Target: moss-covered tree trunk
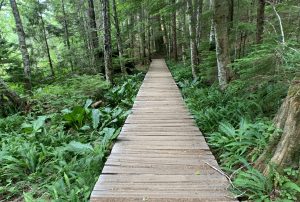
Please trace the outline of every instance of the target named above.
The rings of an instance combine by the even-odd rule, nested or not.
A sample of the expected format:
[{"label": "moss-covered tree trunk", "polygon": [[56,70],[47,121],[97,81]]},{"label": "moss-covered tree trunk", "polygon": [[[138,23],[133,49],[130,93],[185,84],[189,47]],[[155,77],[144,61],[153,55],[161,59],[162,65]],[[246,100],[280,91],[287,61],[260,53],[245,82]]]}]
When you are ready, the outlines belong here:
[{"label": "moss-covered tree trunk", "polygon": [[291,166],[297,168],[299,167],[300,157],[300,94],[300,78],[296,78],[293,82],[290,87],[287,98],[285,99],[274,120],[276,127],[282,130],[282,134],[280,138],[275,138],[271,142],[269,146],[257,161],[256,166],[258,168],[266,174],[269,172],[269,165],[276,165],[279,169]]}]

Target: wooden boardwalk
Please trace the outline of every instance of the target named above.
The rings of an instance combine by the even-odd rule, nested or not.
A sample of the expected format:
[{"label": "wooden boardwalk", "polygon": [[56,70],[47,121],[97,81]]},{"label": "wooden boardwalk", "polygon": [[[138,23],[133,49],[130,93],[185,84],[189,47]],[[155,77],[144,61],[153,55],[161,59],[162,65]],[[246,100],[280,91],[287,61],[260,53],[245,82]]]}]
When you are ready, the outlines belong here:
[{"label": "wooden boardwalk", "polygon": [[104,167],[103,172],[95,186],[91,196],[91,201],[96,202],[126,202],[139,201],[164,202],[225,201],[234,201],[229,193],[226,189],[228,185],[227,179],[211,167],[219,167],[207,144],[201,133],[195,124],[184,103],[179,90],[174,81],[163,59],[158,59],[153,61],[138,94],[131,114],[127,119],[120,135]]}]

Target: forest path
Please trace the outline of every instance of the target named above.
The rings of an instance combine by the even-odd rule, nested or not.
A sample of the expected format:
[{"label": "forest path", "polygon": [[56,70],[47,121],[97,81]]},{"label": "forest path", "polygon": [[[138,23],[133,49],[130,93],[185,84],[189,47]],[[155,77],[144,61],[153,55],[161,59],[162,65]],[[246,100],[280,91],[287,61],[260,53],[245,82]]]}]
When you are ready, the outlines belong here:
[{"label": "forest path", "polygon": [[164,60],[162,59],[155,59],[152,63],[139,92],[132,110],[114,146],[91,196],[91,201],[112,202],[128,202],[137,201],[164,202],[225,201],[234,201],[227,190],[228,182],[226,178],[214,169],[212,167],[218,168],[218,165],[205,140],[198,128],[195,124],[185,105],[179,90]]}]

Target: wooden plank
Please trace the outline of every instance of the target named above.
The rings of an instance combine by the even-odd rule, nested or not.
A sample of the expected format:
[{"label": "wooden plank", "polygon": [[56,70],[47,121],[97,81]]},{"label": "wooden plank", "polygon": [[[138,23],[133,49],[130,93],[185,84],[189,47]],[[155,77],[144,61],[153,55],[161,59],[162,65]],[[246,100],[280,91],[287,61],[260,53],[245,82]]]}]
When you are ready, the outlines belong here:
[{"label": "wooden plank", "polygon": [[91,202],[136,202],[140,201],[157,202],[165,202],[234,201],[227,189],[229,184],[226,178],[218,172],[215,168],[220,169],[205,140],[198,128],[189,111],[185,105],[180,92],[167,67],[164,60],[153,60],[153,61],[141,87],[134,104],[131,113],[128,117],[115,144],[91,195]]}]

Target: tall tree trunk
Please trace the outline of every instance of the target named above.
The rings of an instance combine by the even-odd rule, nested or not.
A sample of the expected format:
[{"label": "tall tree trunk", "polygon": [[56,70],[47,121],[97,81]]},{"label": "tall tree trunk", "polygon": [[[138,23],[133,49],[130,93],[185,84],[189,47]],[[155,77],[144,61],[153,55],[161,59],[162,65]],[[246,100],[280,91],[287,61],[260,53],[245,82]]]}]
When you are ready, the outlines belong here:
[{"label": "tall tree trunk", "polygon": [[15,0],[10,0],[10,2],[11,6],[15,21],[17,33],[18,35],[20,51],[21,51],[24,68],[24,73],[25,89],[30,91],[32,89],[31,78],[31,71],[30,60],[28,51],[26,43],[26,39],[25,34],[23,27],[22,21],[20,16],[18,8]]},{"label": "tall tree trunk", "polygon": [[172,17],[172,27],[173,39],[172,43],[173,47],[172,48],[173,54],[173,58],[176,62],[178,60],[177,39],[177,14],[176,9],[177,11],[176,6],[176,0],[172,0],[172,4],[174,5],[174,11]]},{"label": "tall tree trunk", "polygon": [[190,35],[188,33],[188,32],[186,24],[187,8],[187,2],[186,4],[185,0],[181,0],[184,2],[182,2],[184,6],[182,8],[182,17],[183,15],[181,22],[181,30],[182,28],[181,35],[181,39],[182,43],[181,44],[182,56],[182,60],[185,65],[186,63],[186,41],[188,41],[186,36]]},{"label": "tall tree trunk", "polygon": [[198,50],[200,50],[201,32],[202,34],[202,20],[203,4],[203,0],[198,0],[197,5],[197,18],[196,33],[196,38]]},{"label": "tall tree trunk", "polygon": [[114,19],[114,23],[116,31],[116,36],[118,48],[120,64],[122,73],[125,74],[126,74],[126,69],[124,65],[123,58],[123,46],[121,33],[119,23],[119,21],[117,9],[116,0],[113,0],[113,4]]},{"label": "tall tree trunk", "polygon": [[155,44],[156,52],[159,54],[164,55],[166,53],[166,49],[164,45],[165,44],[164,42],[162,30],[161,25],[161,18],[159,14],[155,15],[154,17],[156,20],[155,25],[156,23],[156,31],[154,32],[155,36]]},{"label": "tall tree trunk", "polygon": [[196,25],[195,27],[196,19],[195,4],[195,0],[188,0],[188,4],[189,22],[189,27],[190,43],[190,47],[191,63],[192,73],[194,78],[197,78],[198,74],[197,65],[198,67],[199,62],[197,46],[196,35]]},{"label": "tall tree trunk", "polygon": [[53,65],[51,56],[50,51],[50,50],[47,37],[47,32],[46,32],[44,20],[42,14],[40,13],[39,15],[41,20],[42,26],[43,36],[46,48],[46,51],[48,59],[49,66],[51,71],[52,77],[55,77],[55,73]]},{"label": "tall tree trunk", "polygon": [[69,62],[71,67],[71,70],[74,71],[74,67],[73,60],[70,54],[71,54],[71,51],[70,38],[68,26],[67,17],[65,10],[65,7],[64,0],[61,0],[63,16],[63,20],[64,24],[63,27],[64,27],[65,43],[67,47],[68,51]]},{"label": "tall tree trunk", "polygon": [[147,54],[148,52],[147,58],[148,56],[148,63],[150,63],[151,59],[151,49],[152,51],[151,46],[151,39],[152,41],[151,36],[151,24],[150,19],[151,17],[148,11],[147,16],[147,47],[148,51]]},{"label": "tall tree trunk", "polygon": [[24,109],[25,105],[25,102],[18,94],[11,90],[9,88],[4,81],[0,78],[0,96],[3,95],[7,97],[13,104],[15,107],[21,109],[21,110]]},{"label": "tall tree trunk", "polygon": [[145,33],[144,16],[144,12],[143,8],[141,8],[139,18],[140,22],[139,23],[139,30],[140,28],[139,32],[140,38],[141,56],[142,63],[143,65],[145,64],[146,54],[146,48]]},{"label": "tall tree trunk", "polygon": [[228,29],[228,12],[229,10],[227,1],[221,0],[215,0],[214,12],[215,30],[216,52],[218,67],[218,75],[219,85],[222,90],[224,90],[227,86],[229,79],[230,74],[228,65],[230,64],[229,40]]},{"label": "tall tree trunk", "polygon": [[228,0],[229,8],[228,6],[229,10],[228,21],[228,25],[229,33],[231,32],[233,28],[234,12],[234,5],[235,7],[234,2],[234,0]]},{"label": "tall tree trunk", "polygon": [[99,45],[99,40],[98,36],[96,20],[95,13],[94,4],[94,0],[88,0],[88,8],[89,24],[91,39],[91,46],[93,54],[94,65],[100,72],[104,73],[103,67],[102,64],[102,56]]},{"label": "tall tree trunk", "polygon": [[[215,28],[214,17],[212,17],[210,26],[209,42],[209,49],[210,51],[214,51],[216,47],[215,36]],[[212,11],[213,13],[214,7],[214,1],[216,0],[210,0],[209,8],[211,12]]]},{"label": "tall tree trunk", "polygon": [[163,31],[164,36],[164,40],[165,50],[167,50],[167,56],[169,60],[171,57],[171,43],[167,27],[165,17],[162,17],[161,22],[162,23],[161,26],[162,27],[164,32]]},{"label": "tall tree trunk", "polygon": [[257,16],[256,33],[256,43],[258,44],[262,43],[263,37],[264,28],[265,12],[265,4],[266,4],[265,0],[259,0],[258,3],[257,12]]},{"label": "tall tree trunk", "polygon": [[112,54],[111,35],[111,28],[110,11],[110,7],[109,0],[102,0],[103,6],[102,5],[103,11],[103,21],[104,39],[104,56],[105,70],[105,74],[107,82],[112,83]]}]

